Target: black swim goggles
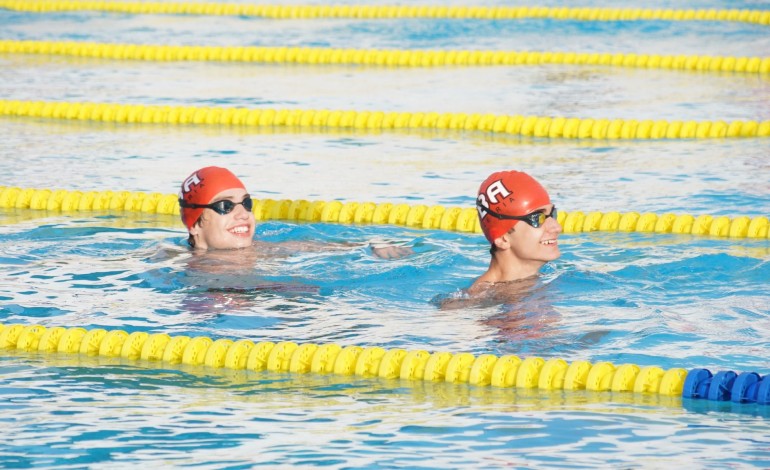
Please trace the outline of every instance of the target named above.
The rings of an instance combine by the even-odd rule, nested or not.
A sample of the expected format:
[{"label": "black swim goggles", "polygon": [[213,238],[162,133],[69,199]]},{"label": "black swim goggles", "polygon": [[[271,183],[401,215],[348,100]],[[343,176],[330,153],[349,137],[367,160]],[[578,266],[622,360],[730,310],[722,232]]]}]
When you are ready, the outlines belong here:
[{"label": "black swim goggles", "polygon": [[496,213],[485,207],[480,203],[476,205],[489,215],[502,220],[514,220],[523,221],[534,228],[539,228],[544,224],[547,218],[552,217],[557,220],[558,212],[556,207],[554,205],[549,215],[542,211],[538,211],[522,216],[515,216]]},{"label": "black swim goggles", "polygon": [[246,196],[241,202],[234,202],[227,199],[221,200],[208,204],[198,204],[188,203],[182,199],[179,199],[179,203],[181,208],[203,209],[207,208],[212,210],[221,215],[226,215],[233,211],[237,205],[242,205],[246,211],[251,212],[253,207],[253,201],[250,196]]}]

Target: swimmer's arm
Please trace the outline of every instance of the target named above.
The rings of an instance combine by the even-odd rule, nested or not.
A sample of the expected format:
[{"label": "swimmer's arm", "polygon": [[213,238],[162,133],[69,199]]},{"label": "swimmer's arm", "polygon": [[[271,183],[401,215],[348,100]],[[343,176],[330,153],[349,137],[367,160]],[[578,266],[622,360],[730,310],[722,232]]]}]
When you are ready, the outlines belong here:
[{"label": "swimmer's arm", "polygon": [[400,259],[414,254],[414,250],[412,247],[395,245],[370,244],[370,247],[374,256],[383,259]]},{"label": "swimmer's arm", "polygon": [[[290,250],[309,252],[318,252],[339,250],[340,251],[349,250],[352,248],[360,248],[363,244],[348,242],[326,243],[303,241],[286,241],[281,243],[281,247]],[[400,259],[414,254],[414,249],[407,246],[395,245],[391,243],[376,242],[372,242],[364,245],[371,249],[373,256],[383,259]]]}]

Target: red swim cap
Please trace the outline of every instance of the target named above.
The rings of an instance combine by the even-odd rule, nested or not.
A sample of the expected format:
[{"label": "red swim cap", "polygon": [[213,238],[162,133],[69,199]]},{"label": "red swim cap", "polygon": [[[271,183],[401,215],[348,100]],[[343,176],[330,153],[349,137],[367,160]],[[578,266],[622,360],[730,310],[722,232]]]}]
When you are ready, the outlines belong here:
[{"label": "red swim cap", "polygon": [[491,174],[481,185],[477,197],[477,208],[481,227],[486,238],[491,244],[497,238],[508,232],[519,221],[499,219],[488,213],[485,209],[489,209],[499,214],[517,216],[524,216],[543,206],[551,203],[547,192],[536,180],[524,172],[514,171],[502,171]]},{"label": "red swim cap", "polygon": [[[223,191],[234,188],[240,188],[245,189],[243,183],[231,172],[225,168],[210,166],[198,170],[194,172],[182,182],[179,198],[187,203],[194,204],[209,204],[216,195]],[[180,214],[183,222],[189,230],[197,221],[205,209],[200,208],[180,208]]]}]

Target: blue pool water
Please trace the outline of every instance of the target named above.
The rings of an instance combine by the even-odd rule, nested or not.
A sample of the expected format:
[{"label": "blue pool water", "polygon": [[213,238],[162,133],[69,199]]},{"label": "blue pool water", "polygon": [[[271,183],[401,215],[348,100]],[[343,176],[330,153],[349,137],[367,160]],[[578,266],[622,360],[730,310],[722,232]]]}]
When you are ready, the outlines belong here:
[{"label": "blue pool water", "polygon": [[[369,346],[635,364],[770,373],[770,245],[767,240],[608,232],[561,235],[562,258],[546,267],[536,285],[517,301],[449,310],[438,307],[485,270],[488,254],[482,235],[389,226],[306,224],[275,221],[258,224],[258,238],[271,242],[300,241],[321,245],[320,251],[284,253],[273,259],[194,258],[185,248],[185,232],[176,217],[144,214],[69,213],[0,209],[0,323],[116,329],[219,338]],[[626,393],[550,392],[330,375],[259,373],[109,358],[2,351],[0,365],[0,468],[166,467],[239,468],[259,467],[408,468],[555,467],[561,468],[770,467],[769,407]],[[0,186],[78,190],[120,190],[175,193],[180,180],[195,168],[211,164],[226,166],[243,178],[254,197],[471,206],[479,183],[492,171],[517,167],[538,176],[562,210],[763,216],[770,215],[769,139],[616,142],[536,139],[469,132],[394,131],[380,132],[127,125],[0,118]],[[770,120],[768,76],[569,66],[409,69],[332,66],[127,62],[59,57],[0,55],[0,98],[274,108],[463,112],[637,119]],[[419,20],[272,20],[94,13],[31,14],[0,11],[0,39],[73,40],[138,43],[399,48],[444,48],[763,56],[770,48],[768,26],[735,23]],[[410,245],[416,254],[400,260],[377,260],[367,246],[374,240]],[[708,2],[645,3],[646,7],[705,8],[768,8],[762,2]]]}]

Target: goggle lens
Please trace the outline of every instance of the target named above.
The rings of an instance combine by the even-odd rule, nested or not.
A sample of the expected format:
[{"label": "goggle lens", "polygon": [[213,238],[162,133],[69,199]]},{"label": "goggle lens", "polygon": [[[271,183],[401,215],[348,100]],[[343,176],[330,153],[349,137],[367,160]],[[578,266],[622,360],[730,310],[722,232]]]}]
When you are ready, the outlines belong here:
[{"label": "goggle lens", "polygon": [[543,225],[548,217],[558,218],[558,212],[555,206],[554,206],[550,214],[546,214],[543,212],[537,212],[524,216],[524,221],[534,228],[538,228]]},{"label": "goggle lens", "polygon": [[242,205],[249,212],[251,212],[253,207],[253,202],[250,197],[246,197],[240,202],[234,202],[228,199],[218,201],[207,206],[209,208],[221,215],[226,215],[233,211],[238,204]]}]

